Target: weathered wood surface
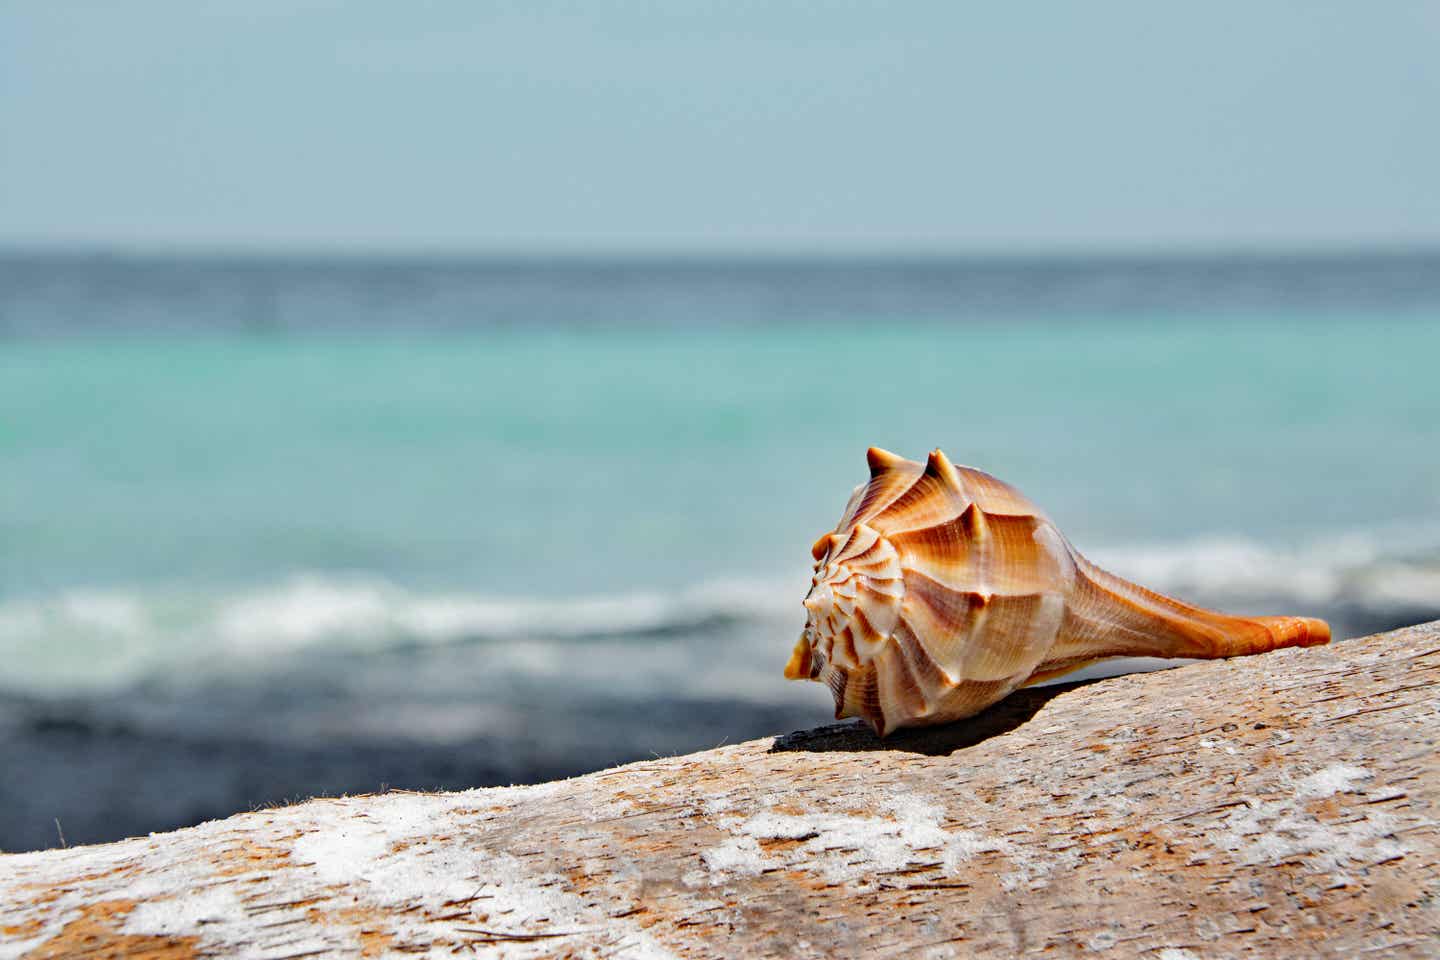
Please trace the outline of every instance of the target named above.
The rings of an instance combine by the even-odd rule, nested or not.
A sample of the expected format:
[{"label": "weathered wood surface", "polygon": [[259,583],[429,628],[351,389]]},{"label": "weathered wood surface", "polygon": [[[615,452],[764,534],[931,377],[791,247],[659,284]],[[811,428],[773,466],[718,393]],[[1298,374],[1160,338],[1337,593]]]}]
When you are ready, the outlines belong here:
[{"label": "weathered wood surface", "polygon": [[1361,640],[1020,694],[974,721],[878,741],[848,724],[628,766],[554,784],[435,795],[401,793],[315,801],[110,845],[0,857],[0,956],[375,956],[396,953],[601,957],[944,957],[1088,954],[1121,957],[1440,956],[1440,622]]}]

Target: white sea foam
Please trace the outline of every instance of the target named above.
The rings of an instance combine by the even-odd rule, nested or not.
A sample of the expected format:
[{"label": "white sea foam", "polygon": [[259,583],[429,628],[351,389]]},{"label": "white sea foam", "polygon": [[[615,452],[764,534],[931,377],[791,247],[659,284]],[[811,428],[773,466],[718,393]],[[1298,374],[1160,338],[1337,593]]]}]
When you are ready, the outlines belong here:
[{"label": "white sea foam", "polygon": [[[684,664],[665,660],[665,648],[680,653],[689,637],[719,627],[765,623],[773,629],[799,629],[802,583],[778,578],[757,581],[719,580],[672,592],[642,591],[606,596],[505,598],[407,589],[376,577],[306,574],[270,586],[233,592],[86,590],[0,602],[0,690],[59,691],[114,688],[162,671],[195,676],[269,666],[277,657],[316,649],[364,651],[473,642],[499,645],[495,668],[540,675],[595,666],[567,664],[566,647],[583,642],[592,650],[607,648],[612,663],[624,658],[624,646],[644,639],[652,669],[683,670]],[[708,676],[723,677],[723,667]]]},{"label": "white sea foam", "polygon": [[[645,643],[647,670],[680,674],[688,670],[687,649],[693,639],[720,628],[732,631],[734,644],[784,648],[802,620],[797,599],[803,592],[804,570],[771,577],[718,580],[683,589],[552,598],[497,596],[406,588],[373,576],[317,573],[295,576],[274,584],[231,591],[88,589],[0,600],[0,689],[52,691],[112,688],[163,672],[192,674],[264,667],[285,656],[310,650],[372,651],[409,646],[487,643],[503,646],[509,670],[536,675],[575,670],[570,647],[579,642],[626,660],[626,644]],[[1282,550],[1241,539],[1223,538],[1088,551],[1091,558],[1112,571],[1163,591],[1217,605],[1289,608],[1320,615],[1342,607],[1403,614],[1440,608],[1440,531],[1416,526],[1407,534],[1346,535]],[[694,683],[741,680],[722,659]],[[659,679],[641,671],[638,683]]]},{"label": "white sea foam", "polygon": [[1086,552],[1090,558],[1111,571],[1163,591],[1209,598],[1290,598],[1306,604],[1350,604],[1371,609],[1402,607],[1432,607],[1440,605],[1440,531],[1419,527],[1409,533],[1354,534],[1318,539],[1291,548],[1275,548],[1237,537],[1213,537],[1168,544],[1108,547]]},{"label": "white sea foam", "polygon": [[793,613],[793,595],[777,591],[775,581],[718,581],[668,593],[645,591],[617,595],[546,599],[529,597],[505,598],[411,591],[374,578],[339,578],[310,575],[220,601],[213,611],[217,634],[235,648],[295,647],[341,640],[363,643],[394,636],[409,642],[440,643],[468,639],[599,637],[691,629],[714,621],[759,619]]}]

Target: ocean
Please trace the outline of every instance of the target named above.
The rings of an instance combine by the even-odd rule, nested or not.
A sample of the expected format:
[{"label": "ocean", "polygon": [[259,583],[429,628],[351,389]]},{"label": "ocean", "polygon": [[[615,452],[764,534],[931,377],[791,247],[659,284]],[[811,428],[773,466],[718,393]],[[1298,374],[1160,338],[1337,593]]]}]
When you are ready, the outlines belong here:
[{"label": "ocean", "polygon": [[803,620],[811,541],[836,522],[872,443],[916,459],[934,448],[1019,486],[1090,559],[1149,586],[1236,612],[1327,616],[1342,638],[1440,615],[1440,254],[1026,259],[520,259],[182,257],[0,253],[0,850],[113,840],[316,794],[523,783],[828,722],[829,693],[779,676]]}]

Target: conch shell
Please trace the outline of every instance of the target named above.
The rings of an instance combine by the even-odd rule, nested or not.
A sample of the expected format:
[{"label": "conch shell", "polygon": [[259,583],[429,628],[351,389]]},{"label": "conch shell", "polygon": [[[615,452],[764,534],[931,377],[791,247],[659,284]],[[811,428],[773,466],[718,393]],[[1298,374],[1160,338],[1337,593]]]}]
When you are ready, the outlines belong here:
[{"label": "conch shell", "polygon": [[1067,673],[1101,659],[1119,656],[1217,658],[1328,643],[1331,631],[1323,620],[1297,617],[1238,617],[1198,608],[1161,595],[1101,570],[1075,551],[1045,515],[1015,489],[979,470],[955,466],[937,449],[924,465],[873,447],[867,452],[871,478],[854,492],[837,527],[814,544],[815,572],[805,603],[808,621],[785,670],[787,678],[819,680],[831,688],[838,718],[861,716],[882,736],[900,727],[943,723],[973,715],[1022,686]]}]

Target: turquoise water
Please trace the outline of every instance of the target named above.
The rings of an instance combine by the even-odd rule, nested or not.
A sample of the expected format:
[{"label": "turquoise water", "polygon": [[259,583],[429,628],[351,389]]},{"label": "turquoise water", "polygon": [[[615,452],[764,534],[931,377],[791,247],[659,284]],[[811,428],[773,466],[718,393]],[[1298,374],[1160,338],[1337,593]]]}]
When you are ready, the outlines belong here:
[{"label": "turquoise water", "polygon": [[948,327],[912,323],[719,331],[652,331],[257,336],[239,335],[8,342],[0,354],[5,534],[0,576],[9,597],[79,586],[248,584],[303,571],[366,571],[409,586],[550,597],[639,588],[675,588],[717,576],[777,576],[805,565],[806,549],[864,474],[863,451],[872,442],[916,458],[933,447],[1013,481],[1051,512],[1078,543],[1103,547],[1231,536],[1284,545],[1343,533],[1375,531],[1440,517],[1439,324],[1423,317],[1326,316],[1309,318],[1075,318]]},{"label": "turquoise water", "polygon": [[[199,275],[184,264],[11,267],[0,313],[0,519],[0,691],[70,716],[122,717],[125,730],[319,744],[490,742],[490,755],[541,756],[605,713],[617,756],[714,744],[765,704],[824,719],[825,691],[781,682],[778,673],[799,626],[811,541],[835,522],[873,444],[916,458],[935,447],[1018,485],[1092,558],[1155,587],[1237,610],[1328,615],[1342,635],[1440,612],[1440,278],[1426,260],[1396,279],[1367,265],[1286,264],[1239,284],[1219,266],[1096,265],[1063,275],[1021,262],[992,275],[882,271],[627,267],[622,278],[561,266],[502,278],[455,269],[419,278],[352,267]],[[713,704],[687,738],[652,746],[644,703]],[[345,786],[381,777],[368,765]],[[286,783],[290,794],[333,784]]]},{"label": "turquoise water", "polygon": [[[1425,317],[1325,316],[1299,318],[1221,317],[1049,318],[951,327],[930,323],[665,330],[258,335],[230,334],[9,342],[0,365],[0,404],[6,410],[3,593],[10,611],[81,591],[149,619],[186,621],[183,599],[275,592],[300,635],[309,617],[328,623],[321,584],[371,583],[424,595],[519,605],[535,600],[612,601],[678,594],[721,580],[749,584],[737,616],[775,612],[762,584],[792,585],[805,577],[808,543],[833,524],[872,442],[917,458],[933,447],[1013,481],[1047,509],[1082,549],[1128,556],[1230,546],[1318,554],[1334,541],[1426,551],[1440,508],[1440,395],[1434,381],[1440,326]],[[86,682],[55,675],[53,642],[12,625],[3,633],[15,680]],[[1273,593],[1296,593],[1325,557],[1309,556],[1301,569],[1271,571]],[[315,588],[314,611],[285,591],[300,578]],[[101,644],[76,669],[100,669],[115,656]],[[174,640],[155,624],[157,654]],[[456,634],[486,629],[461,617]],[[1224,567],[1195,574],[1227,580]]]},{"label": "turquoise water", "polygon": [[0,403],[6,411],[3,582],[9,596],[75,586],[246,583],[303,571],[368,571],[408,584],[550,597],[631,588],[675,588],[709,577],[792,573],[863,474],[863,451],[871,442],[917,458],[933,447],[1018,483],[1081,543],[1105,546],[1223,536],[1282,543],[1423,521],[1440,514],[1439,322],[1357,316],[1267,320],[1252,317],[1085,319],[948,327],[921,324],[728,331],[340,336],[205,336],[8,343],[0,357]]}]

